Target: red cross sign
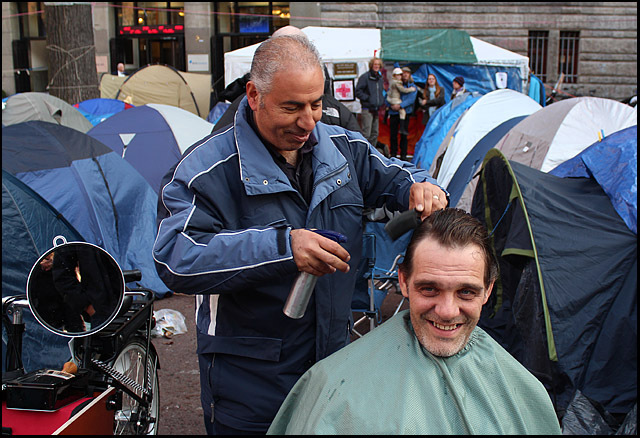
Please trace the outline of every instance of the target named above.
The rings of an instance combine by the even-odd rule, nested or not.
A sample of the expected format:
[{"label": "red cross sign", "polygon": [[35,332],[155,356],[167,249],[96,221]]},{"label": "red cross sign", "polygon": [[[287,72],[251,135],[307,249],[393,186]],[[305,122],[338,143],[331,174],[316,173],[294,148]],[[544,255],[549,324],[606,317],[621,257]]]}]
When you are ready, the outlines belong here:
[{"label": "red cross sign", "polygon": [[343,80],[339,81],[334,81],[333,85],[334,89],[334,96],[337,100],[342,101],[352,101],[355,99],[354,94],[354,84],[353,80]]}]

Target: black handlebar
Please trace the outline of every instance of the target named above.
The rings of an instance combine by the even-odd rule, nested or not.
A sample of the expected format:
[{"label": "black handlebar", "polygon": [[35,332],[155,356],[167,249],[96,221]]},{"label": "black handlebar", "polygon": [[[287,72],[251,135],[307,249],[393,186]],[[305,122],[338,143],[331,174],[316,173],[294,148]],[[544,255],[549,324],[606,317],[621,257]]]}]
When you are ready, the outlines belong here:
[{"label": "black handlebar", "polygon": [[132,270],[124,270],[123,273],[125,283],[127,283],[135,281],[140,281],[142,277],[141,271],[139,269],[136,269]]}]

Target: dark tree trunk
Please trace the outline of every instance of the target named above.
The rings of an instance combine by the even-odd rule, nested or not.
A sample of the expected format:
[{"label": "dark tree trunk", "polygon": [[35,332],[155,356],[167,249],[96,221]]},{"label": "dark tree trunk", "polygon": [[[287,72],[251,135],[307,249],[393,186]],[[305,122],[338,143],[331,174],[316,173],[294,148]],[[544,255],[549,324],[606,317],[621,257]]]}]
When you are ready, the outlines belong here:
[{"label": "dark tree trunk", "polygon": [[51,95],[58,97],[72,105],[85,100],[100,97],[98,78],[96,69],[94,39],[91,3],[68,3],[60,4],[46,2],[45,7],[45,12],[47,51],[49,59],[49,84],[48,89]]}]

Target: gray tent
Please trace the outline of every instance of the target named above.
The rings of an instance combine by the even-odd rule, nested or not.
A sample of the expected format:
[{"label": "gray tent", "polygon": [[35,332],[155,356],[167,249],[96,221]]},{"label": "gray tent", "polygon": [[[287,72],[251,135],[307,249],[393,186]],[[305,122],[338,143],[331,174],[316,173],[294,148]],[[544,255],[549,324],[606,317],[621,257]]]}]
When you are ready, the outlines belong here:
[{"label": "gray tent", "polygon": [[78,110],[71,105],[60,99],[45,93],[37,92],[28,92],[13,95],[9,97],[3,106],[2,113],[2,125],[7,126],[29,121],[36,120],[54,123],[72,128],[84,133],[87,133],[93,126]]},{"label": "gray tent", "polygon": [[[593,97],[580,97],[561,101],[545,107],[528,116],[514,127],[496,143],[495,148],[501,150],[508,160],[515,161],[545,172],[549,172],[562,163],[575,156],[594,143],[618,131],[637,124],[637,109],[613,100]],[[477,182],[477,177],[466,188],[457,206],[469,211],[473,195]]]}]

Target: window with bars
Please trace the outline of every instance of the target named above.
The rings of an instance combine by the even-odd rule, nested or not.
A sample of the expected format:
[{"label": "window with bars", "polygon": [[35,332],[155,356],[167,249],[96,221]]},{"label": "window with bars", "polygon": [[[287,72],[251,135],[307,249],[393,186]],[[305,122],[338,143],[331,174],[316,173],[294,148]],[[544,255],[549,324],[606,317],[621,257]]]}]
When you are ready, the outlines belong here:
[{"label": "window with bars", "polygon": [[547,54],[549,31],[529,31],[528,42],[528,55],[530,62],[529,68],[531,69],[536,76],[544,82],[547,80]]},{"label": "window with bars", "polygon": [[558,75],[564,72],[564,83],[577,83],[578,75],[579,36],[580,32],[578,31],[560,31],[559,47],[558,68]]}]

